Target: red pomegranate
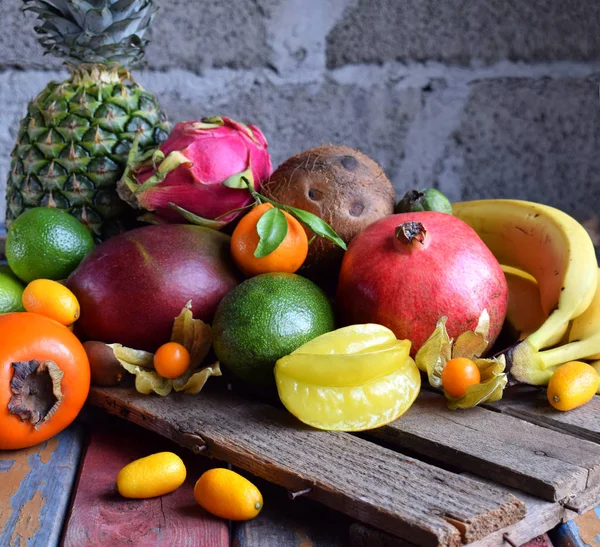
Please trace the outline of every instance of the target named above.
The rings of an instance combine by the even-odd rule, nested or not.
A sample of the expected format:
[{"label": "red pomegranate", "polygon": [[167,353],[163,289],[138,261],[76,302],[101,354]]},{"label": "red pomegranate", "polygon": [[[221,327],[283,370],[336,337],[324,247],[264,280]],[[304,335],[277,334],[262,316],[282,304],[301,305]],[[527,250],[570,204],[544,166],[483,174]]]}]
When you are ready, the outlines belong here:
[{"label": "red pomegranate", "polygon": [[502,328],[507,308],[508,290],[504,274],[497,260],[472,228],[452,215],[434,212],[420,212],[391,215],[375,222],[353,239],[343,259],[337,291],[337,304],[341,321],[346,324],[377,323],[392,329],[399,339],[410,339],[413,356],[432,333],[438,320],[445,315],[448,319],[446,325],[450,337],[454,338],[466,331],[475,329],[482,311],[486,309],[490,316],[489,347],[494,343]]}]

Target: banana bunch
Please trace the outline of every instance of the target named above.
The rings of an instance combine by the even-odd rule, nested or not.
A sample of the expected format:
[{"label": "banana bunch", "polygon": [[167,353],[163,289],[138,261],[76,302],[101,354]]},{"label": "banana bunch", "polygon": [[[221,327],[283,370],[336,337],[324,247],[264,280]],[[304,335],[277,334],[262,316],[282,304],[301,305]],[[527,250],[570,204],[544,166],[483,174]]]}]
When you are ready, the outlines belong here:
[{"label": "banana bunch", "polygon": [[[560,210],[541,204],[515,200],[480,200],[453,204],[453,214],[468,224],[474,229],[503,266],[509,287],[511,303],[506,318],[524,339],[506,353],[507,362],[515,379],[521,382],[536,385],[547,384],[555,369],[560,365],[572,360],[600,360],[600,308],[599,271],[593,243],[587,231],[573,218]],[[539,306],[532,304],[539,297]]]}]

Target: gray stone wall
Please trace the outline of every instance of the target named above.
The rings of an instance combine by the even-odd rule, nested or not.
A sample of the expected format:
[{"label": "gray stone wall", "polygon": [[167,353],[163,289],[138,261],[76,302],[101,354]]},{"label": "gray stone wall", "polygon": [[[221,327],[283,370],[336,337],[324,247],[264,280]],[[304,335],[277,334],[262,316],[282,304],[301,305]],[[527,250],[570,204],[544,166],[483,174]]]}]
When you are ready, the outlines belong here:
[{"label": "gray stone wall", "polygon": [[[161,7],[153,27],[144,67],[135,73],[138,80],[158,95],[172,122],[220,113],[257,124],[268,138],[275,166],[294,153],[325,143],[345,144],[359,149],[383,165],[399,195],[411,187],[436,186],[453,198],[512,197],[535,200],[558,206],[584,219],[600,212],[600,3],[595,0],[260,0],[156,0]],[[51,80],[66,77],[59,59],[44,57],[33,32],[35,16],[20,13],[21,0],[0,0],[3,19],[0,35],[0,174],[8,171],[10,149],[27,102]],[[1,175],[0,189],[3,193],[5,177]]]}]

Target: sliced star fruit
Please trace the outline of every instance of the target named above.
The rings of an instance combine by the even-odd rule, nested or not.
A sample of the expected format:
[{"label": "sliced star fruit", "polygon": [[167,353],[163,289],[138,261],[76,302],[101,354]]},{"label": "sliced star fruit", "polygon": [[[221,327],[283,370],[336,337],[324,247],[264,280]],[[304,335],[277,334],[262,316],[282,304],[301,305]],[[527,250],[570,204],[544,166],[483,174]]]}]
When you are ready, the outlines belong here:
[{"label": "sliced star fruit", "polygon": [[348,431],[360,431],[382,426],[396,419],[408,410],[418,395],[421,383],[420,373],[410,355],[410,341],[397,341],[392,332],[378,325],[353,325],[321,336],[299,348],[290,355],[279,360],[275,368],[275,377],[280,398],[286,408],[301,421],[318,429]]}]

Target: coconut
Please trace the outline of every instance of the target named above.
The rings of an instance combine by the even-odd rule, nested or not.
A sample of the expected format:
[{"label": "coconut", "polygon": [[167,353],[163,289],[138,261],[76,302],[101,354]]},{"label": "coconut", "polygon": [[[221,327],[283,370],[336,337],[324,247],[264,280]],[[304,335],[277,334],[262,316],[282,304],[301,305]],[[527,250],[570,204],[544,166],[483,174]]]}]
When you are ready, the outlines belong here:
[{"label": "coconut", "polygon": [[[390,182],[378,164],[357,150],[342,146],[327,145],[305,151],[290,158],[280,165],[264,185],[261,192],[267,197],[277,202],[306,210],[318,216],[329,224],[347,244],[370,224],[394,212],[395,192]],[[344,251],[333,243],[321,237],[316,237],[309,247],[308,256],[300,272],[318,282],[326,283],[337,278]]]}]

